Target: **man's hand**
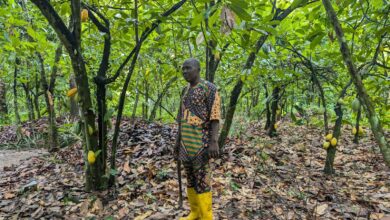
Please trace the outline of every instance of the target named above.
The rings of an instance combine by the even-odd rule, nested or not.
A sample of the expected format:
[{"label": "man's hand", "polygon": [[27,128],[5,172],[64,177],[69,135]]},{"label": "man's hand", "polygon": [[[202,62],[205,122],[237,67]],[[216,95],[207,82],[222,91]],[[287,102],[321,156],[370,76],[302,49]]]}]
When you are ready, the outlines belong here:
[{"label": "man's hand", "polygon": [[218,158],[219,154],[219,150],[218,141],[216,140],[211,140],[209,144],[209,146],[208,153],[210,158]]}]

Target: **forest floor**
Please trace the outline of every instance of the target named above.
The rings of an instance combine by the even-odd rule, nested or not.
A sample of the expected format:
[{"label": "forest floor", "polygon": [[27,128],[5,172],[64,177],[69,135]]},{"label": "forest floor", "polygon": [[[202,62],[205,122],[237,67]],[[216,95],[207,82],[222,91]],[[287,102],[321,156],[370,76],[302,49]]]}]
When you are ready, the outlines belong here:
[{"label": "forest floor", "polygon": [[9,167],[14,166],[20,164],[21,161],[34,157],[45,154],[47,151],[40,149],[31,149],[29,150],[0,150],[0,170],[3,170],[4,167]]},{"label": "forest floor", "polygon": [[[278,137],[272,138],[266,136],[261,123],[254,123],[245,130],[239,138],[229,139],[222,158],[210,161],[213,172],[213,201],[214,219],[377,219],[390,219],[390,169],[386,167],[370,132],[366,132],[359,145],[353,144],[350,128],[344,126],[337,150],[335,165],[336,175],[327,176],[322,172],[327,152],[322,147],[324,133],[316,127],[297,126],[287,120],[279,124]],[[172,156],[172,146],[176,131],[173,126],[155,123],[148,124],[140,121],[123,120],[117,159],[118,173],[116,190],[90,193],[84,192],[83,167],[84,162],[80,142],[62,149],[57,153],[34,156],[15,165],[5,165],[0,171],[0,219],[44,218],[49,219],[79,219],[87,217],[102,219],[175,219],[184,212],[177,209],[178,199],[178,189],[176,165]],[[184,209],[188,210],[187,202],[184,200]]]}]

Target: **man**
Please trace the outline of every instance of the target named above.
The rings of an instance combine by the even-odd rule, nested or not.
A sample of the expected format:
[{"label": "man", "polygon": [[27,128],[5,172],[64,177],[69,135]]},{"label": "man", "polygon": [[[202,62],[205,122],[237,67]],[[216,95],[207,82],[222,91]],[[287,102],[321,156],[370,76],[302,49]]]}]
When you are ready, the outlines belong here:
[{"label": "man", "polygon": [[193,220],[197,219],[208,220],[212,220],[212,198],[210,178],[210,168],[208,162],[209,158],[217,158],[219,153],[218,140],[219,121],[221,116],[220,105],[220,98],[216,86],[213,84],[200,78],[200,62],[196,59],[192,58],[187,60],[183,63],[182,70],[184,79],[189,83],[182,91],[180,108],[178,113],[179,131],[177,136],[175,149],[178,154],[178,159],[182,161],[185,168],[187,180],[187,193],[189,204],[191,210],[189,215],[181,220]]}]

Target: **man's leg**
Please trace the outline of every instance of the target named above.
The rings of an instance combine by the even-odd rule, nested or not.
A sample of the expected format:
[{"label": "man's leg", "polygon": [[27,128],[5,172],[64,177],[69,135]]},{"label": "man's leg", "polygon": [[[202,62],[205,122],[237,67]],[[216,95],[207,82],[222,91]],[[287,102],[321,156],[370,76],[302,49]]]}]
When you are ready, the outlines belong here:
[{"label": "man's leg", "polygon": [[204,220],[212,220],[212,202],[211,181],[211,176],[210,167],[208,163],[204,164],[196,167],[194,167],[195,185],[195,190],[197,193],[198,200],[201,213],[201,219]]},{"label": "man's leg", "polygon": [[183,163],[185,169],[187,182],[187,195],[191,211],[189,215],[186,217],[180,218],[180,220],[193,220],[200,219],[200,211],[198,199],[197,194],[195,190],[196,182],[196,178],[194,174],[194,167],[189,163]]}]

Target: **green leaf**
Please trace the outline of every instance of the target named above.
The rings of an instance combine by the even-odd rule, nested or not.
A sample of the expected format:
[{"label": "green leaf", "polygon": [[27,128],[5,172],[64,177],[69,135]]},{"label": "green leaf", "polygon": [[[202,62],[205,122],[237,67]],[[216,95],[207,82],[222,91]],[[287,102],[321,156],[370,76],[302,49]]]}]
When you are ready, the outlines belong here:
[{"label": "green leaf", "polygon": [[370,1],[374,9],[378,9],[382,7],[383,5],[383,0],[373,0],[371,1]]},{"label": "green leaf", "polygon": [[299,6],[303,1],[304,0],[294,0],[294,2],[289,6],[293,9]]},{"label": "green leaf", "polygon": [[290,115],[291,117],[291,119],[295,122],[297,122],[297,119],[294,113],[292,111]]},{"label": "green leaf", "polygon": [[262,29],[268,33],[269,34],[273,35],[277,35],[277,32],[273,27],[269,26],[262,26],[261,29]]},{"label": "green leaf", "polygon": [[231,4],[235,5],[236,6],[241,8],[246,9],[248,8],[248,4],[247,1],[241,0],[231,0]]},{"label": "green leaf", "polygon": [[319,34],[321,35],[316,36],[313,40],[310,45],[310,49],[313,50],[321,41],[324,36],[324,34]]},{"label": "green leaf", "polygon": [[27,31],[28,35],[32,37],[34,39],[36,39],[37,35],[36,31],[34,30],[33,29],[33,28],[29,26],[27,29]]},{"label": "green leaf", "polygon": [[237,5],[232,4],[228,6],[230,7],[229,8],[234,11],[236,15],[240,17],[240,18],[244,20],[249,20],[247,21],[251,20],[251,15],[250,15],[242,8],[237,6]]},{"label": "green leaf", "polygon": [[116,173],[118,173],[116,169],[110,169],[110,173],[109,171],[110,175],[114,176],[118,174]]},{"label": "green leaf", "polygon": [[201,23],[203,21],[204,17],[204,16],[203,12],[202,12],[198,14],[192,19],[191,26],[194,27]]},{"label": "green leaf", "polygon": [[95,153],[95,157],[99,157],[98,156],[101,152],[101,150],[97,150]]}]

